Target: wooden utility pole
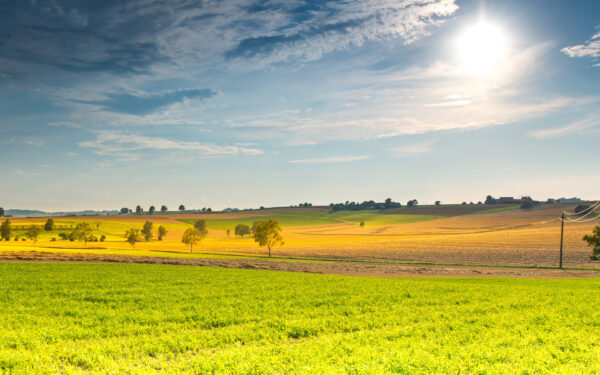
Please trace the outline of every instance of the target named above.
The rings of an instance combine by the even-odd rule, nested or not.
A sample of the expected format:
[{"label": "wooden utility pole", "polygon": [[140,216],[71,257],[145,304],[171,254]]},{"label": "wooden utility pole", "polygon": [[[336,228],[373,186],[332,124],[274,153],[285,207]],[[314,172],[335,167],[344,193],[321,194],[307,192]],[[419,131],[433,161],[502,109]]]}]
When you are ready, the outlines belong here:
[{"label": "wooden utility pole", "polygon": [[563,269],[563,247],[564,227],[564,222],[565,216],[564,211],[561,216],[561,232],[560,249],[560,253],[559,268]]}]

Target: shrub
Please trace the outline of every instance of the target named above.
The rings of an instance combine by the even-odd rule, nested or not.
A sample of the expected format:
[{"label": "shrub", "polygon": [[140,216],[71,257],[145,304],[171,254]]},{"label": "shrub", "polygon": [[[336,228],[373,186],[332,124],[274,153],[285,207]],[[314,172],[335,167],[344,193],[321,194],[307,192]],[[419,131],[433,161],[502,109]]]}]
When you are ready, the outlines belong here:
[{"label": "shrub", "polygon": [[599,260],[600,256],[600,224],[593,229],[593,233],[591,235],[587,234],[583,237],[583,240],[587,242],[588,246],[592,247],[592,254],[590,258],[593,260]]}]

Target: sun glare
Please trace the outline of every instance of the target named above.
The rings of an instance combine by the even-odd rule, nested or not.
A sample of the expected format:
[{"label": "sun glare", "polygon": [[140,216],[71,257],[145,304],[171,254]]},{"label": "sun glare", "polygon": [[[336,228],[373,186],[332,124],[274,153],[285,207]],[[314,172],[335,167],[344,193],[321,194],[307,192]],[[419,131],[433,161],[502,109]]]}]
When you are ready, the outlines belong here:
[{"label": "sun glare", "polygon": [[502,62],[506,55],[507,49],[505,36],[500,28],[492,24],[485,22],[481,22],[466,30],[460,37],[458,41],[458,46],[459,56],[464,67],[469,73],[481,76],[486,76],[498,71]]}]

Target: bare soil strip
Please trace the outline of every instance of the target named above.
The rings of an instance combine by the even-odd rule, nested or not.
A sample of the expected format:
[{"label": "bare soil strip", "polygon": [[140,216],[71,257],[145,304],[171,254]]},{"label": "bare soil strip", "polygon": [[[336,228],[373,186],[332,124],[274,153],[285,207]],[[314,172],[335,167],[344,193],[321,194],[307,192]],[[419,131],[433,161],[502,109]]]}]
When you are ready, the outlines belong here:
[{"label": "bare soil strip", "polygon": [[422,265],[356,262],[335,262],[319,263],[284,261],[252,259],[237,259],[177,258],[142,256],[135,256],[104,254],[65,254],[59,253],[26,251],[28,252],[0,252],[0,262],[69,262],[92,263],[124,263],[202,266],[283,271],[360,276],[385,277],[497,277],[520,278],[595,278],[600,277],[600,270],[567,270],[551,269],[465,266]]}]

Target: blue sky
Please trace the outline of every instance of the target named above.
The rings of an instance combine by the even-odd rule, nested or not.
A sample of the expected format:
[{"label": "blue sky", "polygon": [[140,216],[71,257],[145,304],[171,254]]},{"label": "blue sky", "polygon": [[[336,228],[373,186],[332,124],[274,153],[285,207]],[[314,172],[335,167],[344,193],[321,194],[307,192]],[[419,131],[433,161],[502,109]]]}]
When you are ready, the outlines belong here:
[{"label": "blue sky", "polygon": [[8,1],[0,5],[0,207],[55,210],[98,209],[156,205],[223,208],[287,205],[307,201],[318,204],[350,200],[385,199],[454,202],[483,200],[486,195],[527,195],[540,199],[564,196],[596,198],[600,181],[596,152],[600,138],[600,2],[588,1],[462,1],[458,0],[264,1],[116,1],[88,2],[52,0]]}]

